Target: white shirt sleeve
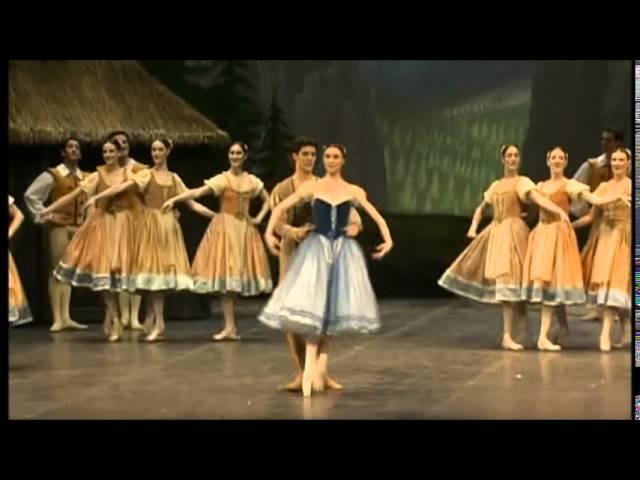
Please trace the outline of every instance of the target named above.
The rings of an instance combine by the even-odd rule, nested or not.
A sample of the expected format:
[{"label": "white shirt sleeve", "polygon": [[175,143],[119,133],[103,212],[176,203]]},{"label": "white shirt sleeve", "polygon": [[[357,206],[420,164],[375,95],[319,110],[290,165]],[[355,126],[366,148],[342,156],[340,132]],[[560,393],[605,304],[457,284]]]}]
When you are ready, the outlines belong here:
[{"label": "white shirt sleeve", "polygon": [[579,168],[573,177],[573,179],[585,184],[588,184],[591,173],[591,166],[588,161],[585,161]]},{"label": "white shirt sleeve", "polygon": [[49,172],[45,171],[36,178],[28,188],[24,195],[24,198],[27,208],[35,223],[40,223],[38,220],[39,215],[45,207],[44,204],[48,199],[55,182],[54,177]]},{"label": "white shirt sleeve", "polygon": [[[590,177],[592,173],[592,168],[589,161],[585,161],[580,167],[574,175],[573,179],[584,184],[588,184]],[[590,209],[590,205],[583,200],[578,199],[571,202],[570,209],[571,214],[578,218],[583,216],[587,214]]]}]

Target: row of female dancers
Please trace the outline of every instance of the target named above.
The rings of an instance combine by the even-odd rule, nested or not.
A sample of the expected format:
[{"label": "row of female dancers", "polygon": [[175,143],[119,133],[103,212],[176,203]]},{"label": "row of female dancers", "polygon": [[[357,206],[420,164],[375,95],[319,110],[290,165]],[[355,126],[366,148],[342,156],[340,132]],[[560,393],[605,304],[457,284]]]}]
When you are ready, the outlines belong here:
[{"label": "row of female dancers", "polygon": [[[264,246],[257,229],[270,208],[269,195],[260,179],[243,170],[249,147],[236,141],[229,149],[230,169],[205,181],[202,187],[189,190],[166,165],[173,145],[168,139],[158,139],[150,145],[154,166],[134,172],[117,161],[122,145],[114,138],[103,144],[104,165],[85,178],[77,189],[53,202],[40,213],[43,220],[81,195],[87,195],[88,218],[73,237],[53,274],[61,282],[103,292],[108,314],[104,327],[110,341],[119,341],[123,331],[116,295],[118,291],[145,292],[150,300],[147,314],[148,342],[164,338],[164,299],[167,292],[181,290],[222,294],[225,326],[214,340],[239,340],[233,311],[236,298],[271,292],[272,282]],[[537,185],[518,173],[521,153],[514,144],[500,149],[505,177],[491,184],[475,214],[467,236],[475,239],[439,280],[441,287],[482,302],[502,304],[504,320],[503,347],[514,351],[524,348],[511,337],[514,321],[522,316],[522,302],[543,303],[539,348],[543,350],[561,349],[547,337],[555,310],[563,331],[567,330],[563,306],[590,302],[607,308],[599,347],[604,351],[611,349],[610,328],[616,313],[628,327],[630,280],[630,180],[626,175],[631,153],[621,148],[612,155],[613,178],[591,193],[586,185],[564,177],[568,153],[558,146],[547,153],[551,179]],[[265,324],[288,332],[298,339],[290,344],[297,351],[303,338],[303,367],[289,389],[302,389],[305,395],[331,385],[340,386],[327,375],[328,336],[348,332],[374,332],[380,325],[377,305],[361,249],[348,229],[360,220],[354,208],[360,206],[376,221],[383,239],[373,257],[382,258],[394,246],[385,221],[367,199],[365,191],[341,178],[347,150],[339,144],[324,148],[325,177],[311,182],[292,182],[291,192],[274,207],[264,236],[268,249],[276,255],[291,255],[280,284],[258,318]],[[194,211],[212,219],[190,266],[174,206],[185,201]],[[594,234],[581,257],[567,214],[570,200],[582,199],[595,206],[590,214],[574,223],[574,227],[594,223]],[[294,255],[280,250],[288,238],[279,218],[303,204],[311,206],[309,221],[292,229],[298,247]],[[539,223],[531,233],[522,217],[523,204],[532,202],[541,206]],[[316,154],[315,141],[294,142],[291,156],[302,164],[305,152]],[[209,193],[220,197],[220,212],[216,214],[193,200]],[[10,320],[19,318],[26,305],[23,293],[11,299]],[[140,192],[145,207],[137,213],[128,208],[127,193]],[[493,222],[477,236],[477,230],[486,206],[493,207]],[[256,197],[262,200],[262,209],[254,218],[249,215],[249,202]],[[314,162],[306,163],[309,179]],[[10,234],[18,228],[15,219]]]},{"label": "row of female dancers", "polygon": [[[38,221],[43,222],[80,196],[86,195],[87,218],[74,235],[54,271],[55,278],[61,282],[102,292],[108,315],[104,326],[110,342],[119,341],[123,330],[117,296],[118,291],[143,292],[149,296],[151,308],[146,317],[152,319],[146,341],[162,340],[165,329],[164,302],[166,292],[188,290],[200,293],[217,293],[223,295],[224,330],[212,337],[216,340],[239,340],[234,315],[234,304],[237,296],[252,296],[271,292],[272,284],[265,248],[257,228],[269,210],[270,198],[261,180],[243,169],[249,147],[237,141],[228,150],[230,169],[205,181],[202,187],[188,190],[177,174],[168,170],[167,161],[173,146],[168,139],[158,139],[150,145],[154,166],[136,171],[117,162],[122,145],[115,137],[104,142],[102,151],[105,164],[82,180],[77,188],[40,211]],[[318,391],[326,386],[341,387],[327,375],[327,337],[339,333],[376,331],[380,324],[375,296],[368,276],[365,258],[357,242],[351,238],[358,230],[351,229],[354,221],[361,223],[354,207],[361,206],[378,224],[383,240],[372,256],[380,260],[394,246],[386,222],[368,199],[363,189],[344,180],[341,173],[348,153],[343,145],[331,145],[324,148],[325,177],[318,179],[312,173],[317,147],[313,140],[295,141],[294,159],[312,153],[312,160],[303,166],[308,181],[301,182],[274,209],[265,233],[266,244],[273,253],[281,256],[279,235],[283,240],[288,231],[299,240],[306,239],[288,263],[287,272],[259,318],[264,323],[304,339],[304,370],[294,382],[309,396],[312,383]],[[190,266],[175,207],[180,202],[187,202],[194,211],[212,219]],[[277,219],[288,211],[297,209],[300,204],[311,204],[310,220],[301,226],[283,225]],[[220,197],[220,212],[216,214],[193,200],[208,194]],[[138,192],[142,195],[144,208],[137,213],[131,209],[127,194]],[[249,215],[249,203],[254,198],[262,199],[262,208],[254,218]]]},{"label": "row of female dancers", "polygon": [[[551,177],[535,185],[528,177],[518,175],[520,152],[516,145],[506,145],[501,148],[504,176],[490,185],[474,215],[467,236],[474,239],[441,277],[438,284],[454,293],[485,303],[502,304],[504,325],[502,347],[509,350],[522,350],[523,346],[513,339],[514,323],[524,320],[524,302],[542,304],[540,330],[536,347],[541,350],[558,351],[567,332],[566,306],[589,303],[605,309],[599,343],[601,351],[610,351],[612,346],[611,329],[614,319],[619,318],[622,329],[622,339],[613,346],[620,347],[630,343],[631,271],[631,180],[628,175],[631,158],[630,150],[618,148],[611,154],[610,165],[612,177],[591,193],[587,185],[564,176],[569,154],[561,147],[554,147],[546,155]],[[538,223],[531,232],[522,218],[524,203],[536,203],[540,208]],[[568,215],[571,201],[587,201],[592,207],[589,213],[571,224]],[[581,255],[573,229],[592,224],[592,231]],[[485,207],[493,208],[493,221],[479,235],[477,231]],[[549,331],[554,317],[558,319],[559,334],[555,344],[549,338]]]}]

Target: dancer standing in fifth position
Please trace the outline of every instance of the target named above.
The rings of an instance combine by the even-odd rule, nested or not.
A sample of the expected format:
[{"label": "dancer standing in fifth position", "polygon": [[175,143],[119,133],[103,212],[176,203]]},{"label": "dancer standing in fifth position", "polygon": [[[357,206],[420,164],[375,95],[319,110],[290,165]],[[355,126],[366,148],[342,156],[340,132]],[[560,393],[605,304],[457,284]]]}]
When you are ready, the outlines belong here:
[{"label": "dancer standing in fifth position", "polygon": [[376,259],[382,258],[391,250],[393,243],[385,220],[368,200],[365,190],[342,179],[342,169],[346,160],[346,149],[340,145],[329,145],[324,152],[325,177],[317,181],[305,183],[275,208],[269,222],[265,236],[268,247],[276,256],[279,252],[279,241],[274,235],[274,230],[282,214],[304,201],[312,202],[314,230],[300,245],[291,262],[285,278],[279,284],[259,318],[265,325],[306,337],[305,365],[302,380],[302,390],[305,397],[311,396],[312,389],[323,390],[328,366],[328,337],[338,334],[352,332],[368,333],[376,331],[380,325],[377,303],[369,278],[365,259],[361,248],[355,240],[344,236],[352,206],[361,206],[377,224],[384,241],[373,255]]}]

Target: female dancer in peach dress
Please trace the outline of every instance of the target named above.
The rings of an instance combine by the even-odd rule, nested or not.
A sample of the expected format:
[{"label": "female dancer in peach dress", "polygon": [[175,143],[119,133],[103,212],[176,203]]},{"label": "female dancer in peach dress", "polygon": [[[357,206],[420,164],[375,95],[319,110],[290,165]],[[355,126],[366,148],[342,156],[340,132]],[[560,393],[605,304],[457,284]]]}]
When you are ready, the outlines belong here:
[{"label": "female dancer in peach dress", "polygon": [[595,223],[595,234],[593,240],[582,253],[582,262],[587,299],[590,304],[604,308],[604,315],[599,343],[601,351],[611,351],[610,330],[615,317],[619,316],[622,329],[622,340],[613,347],[621,347],[631,342],[630,324],[631,292],[631,195],[632,183],[627,173],[631,159],[631,152],[621,147],[613,153],[611,158],[612,180],[601,183],[593,195],[600,197],[620,197],[617,201],[593,208],[589,214],[574,223],[574,227],[578,228],[593,222],[599,216],[599,221]]},{"label": "female dancer in peach dress", "polygon": [[[245,143],[235,142],[230,146],[228,154],[230,169],[205,181],[205,186],[189,190],[165,202],[163,209],[172,209],[175,203],[197,198],[207,194],[213,194],[220,197],[220,212],[211,222],[201,241],[192,264],[193,290],[197,293],[221,293],[225,325],[224,329],[213,337],[214,341],[227,340],[239,340],[235,319],[235,303],[238,295],[248,297],[270,292],[273,287],[268,260],[262,238],[256,227],[261,223],[269,208],[269,196],[260,179],[244,170],[243,166],[247,158],[248,148]],[[250,217],[249,212],[250,201],[259,196],[262,201],[262,209],[255,218]]]},{"label": "female dancer in peach dress", "polygon": [[[17,268],[12,255],[9,250],[9,275],[8,296],[9,304],[8,315],[9,323],[13,326],[28,323],[32,321],[32,316]],[[24,220],[24,216],[15,204],[13,197],[8,196],[9,214],[12,218],[9,228],[9,241],[11,239]]]},{"label": "female dancer in peach dress", "polygon": [[[558,216],[542,208],[539,213],[539,222],[530,234],[524,264],[522,298],[530,303],[542,303],[540,331],[536,347],[541,350],[558,351],[562,347],[551,342],[548,337],[554,312],[557,312],[560,325],[559,344],[567,332],[567,326],[565,305],[583,304],[586,300],[580,254],[575,233],[569,224],[560,220]],[[583,200],[591,204],[601,206],[618,200],[622,195],[598,196],[590,193],[589,186],[564,176],[564,172],[568,162],[568,154],[562,147],[556,146],[547,153],[547,164],[550,170],[550,179],[537,184],[538,192],[569,214],[570,201]]]},{"label": "female dancer in peach dress", "polygon": [[[454,293],[483,303],[503,304],[503,326],[502,348],[510,350],[522,350],[524,347],[513,339],[512,334],[514,319],[521,316],[523,308],[521,296],[523,267],[529,233],[529,229],[522,217],[522,204],[531,201],[557,215],[565,222],[569,223],[569,218],[563,210],[537,191],[532,181],[528,177],[518,175],[520,163],[520,151],[516,145],[504,145],[500,151],[504,172],[503,178],[493,182],[484,195],[484,199],[475,212],[467,236],[473,239],[471,243],[444,273],[438,282],[442,287]],[[493,210],[493,222],[477,236],[477,231],[485,206],[491,206]]]}]

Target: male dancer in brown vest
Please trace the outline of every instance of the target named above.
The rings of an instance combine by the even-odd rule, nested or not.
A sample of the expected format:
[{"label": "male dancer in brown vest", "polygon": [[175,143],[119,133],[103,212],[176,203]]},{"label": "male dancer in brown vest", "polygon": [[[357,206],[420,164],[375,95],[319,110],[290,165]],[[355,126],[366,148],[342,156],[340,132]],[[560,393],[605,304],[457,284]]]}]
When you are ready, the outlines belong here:
[{"label": "male dancer in brown vest", "polygon": [[[612,153],[617,149],[621,147],[624,139],[624,135],[622,131],[611,128],[605,128],[602,133],[601,140],[602,154],[595,158],[590,158],[582,164],[576,173],[573,178],[582,183],[589,185],[591,192],[595,191],[602,182],[610,180],[612,176],[610,161]],[[579,218],[588,213],[590,208],[586,202],[572,202],[572,213]]]},{"label": "male dancer in brown vest", "polygon": [[83,194],[62,210],[42,218],[40,214],[45,207],[44,203],[48,200],[52,202],[76,189],[79,183],[87,175],[78,166],[81,156],[81,147],[78,139],[69,136],[62,144],[60,151],[63,161],[55,167],[47,169],[35,179],[24,194],[24,199],[29,212],[36,223],[45,224],[47,228],[49,251],[49,273],[48,288],[53,320],[50,330],[55,333],[67,329],[84,329],[88,327],[71,320],[69,311],[71,296],[71,286],[60,282],[53,276],[53,271],[63,255],[70,240],[75,232],[84,220],[84,208],[85,198]]},{"label": "male dancer in brown vest", "polygon": [[[319,179],[313,173],[318,147],[316,141],[308,137],[298,137],[292,141],[290,152],[295,168],[294,174],[276,185],[272,192],[270,200],[270,208],[272,209],[298,189],[300,185],[308,181],[315,181]],[[279,262],[279,283],[284,278],[291,258],[297,247],[313,229],[311,204],[307,203],[297,206],[287,212],[276,228],[276,233],[281,239]],[[290,391],[299,391],[302,387],[302,376],[305,360],[305,344],[304,339],[294,333],[288,333],[287,337],[289,348],[297,373],[296,377],[283,388]],[[355,237],[361,230],[362,224],[358,211],[352,208],[350,223],[345,234]],[[325,388],[330,389],[341,389],[343,386],[327,375],[325,379]]]}]

